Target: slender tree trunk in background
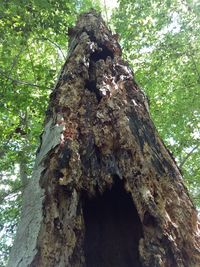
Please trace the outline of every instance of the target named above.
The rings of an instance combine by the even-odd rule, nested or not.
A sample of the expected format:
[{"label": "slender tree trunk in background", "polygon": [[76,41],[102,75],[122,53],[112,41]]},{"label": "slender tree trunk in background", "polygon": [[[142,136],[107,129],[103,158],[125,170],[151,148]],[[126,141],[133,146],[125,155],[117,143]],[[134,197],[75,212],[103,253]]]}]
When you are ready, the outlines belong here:
[{"label": "slender tree trunk in background", "polygon": [[22,185],[22,192],[24,191],[26,186],[27,186],[28,182],[27,166],[27,162],[25,157],[26,155],[25,151],[21,150],[23,151],[19,152],[19,170],[20,178]]},{"label": "slender tree trunk in background", "polygon": [[57,84],[51,96],[41,146],[37,156],[35,169],[32,180],[25,193],[22,217],[8,266],[34,266],[49,267],[53,266],[122,267],[189,267],[200,266],[200,261],[197,213],[183,184],[181,175],[172,157],[160,139],[149,116],[146,99],[134,80],[132,72],[126,63],[121,59],[121,49],[116,39],[107,28],[99,15],[93,11],[80,16],[76,26],[70,30],[70,45],[69,54]]}]

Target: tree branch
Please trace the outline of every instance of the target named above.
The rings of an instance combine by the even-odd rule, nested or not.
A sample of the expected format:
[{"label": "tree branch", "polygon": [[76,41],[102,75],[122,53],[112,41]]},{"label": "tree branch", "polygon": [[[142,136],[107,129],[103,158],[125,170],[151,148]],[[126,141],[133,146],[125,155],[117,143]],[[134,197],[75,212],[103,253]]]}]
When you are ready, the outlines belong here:
[{"label": "tree branch", "polygon": [[197,144],[186,156],[182,161],[179,166],[179,168],[182,168],[185,163],[192,154],[199,146],[199,144]]},{"label": "tree branch", "polygon": [[17,64],[19,59],[19,57],[24,50],[24,46],[22,46],[18,53],[13,60],[9,73],[8,77],[7,77],[9,80],[10,75]]},{"label": "tree branch", "polygon": [[[27,81],[23,81],[17,80],[14,78],[6,75],[6,73],[0,69],[0,73],[9,80],[15,83],[22,84],[22,85],[26,85],[34,87],[38,87],[39,88],[44,87],[44,86],[37,85],[32,83],[32,82]],[[47,89],[51,89],[53,88],[46,87]]]},{"label": "tree branch", "polygon": [[22,185],[16,188],[12,191],[7,192],[5,193],[1,193],[0,198],[0,204],[7,198],[11,198],[20,193],[22,193],[25,187],[28,183],[26,185]]},{"label": "tree branch", "polygon": [[35,82],[36,81],[36,77],[35,73],[34,64],[32,58],[31,52],[30,51],[29,46],[27,47],[29,56],[32,69],[34,78]]},{"label": "tree branch", "polygon": [[47,37],[43,37],[43,39],[48,41],[56,47],[58,48],[62,55],[65,60],[66,58],[66,57],[63,52],[61,48],[58,44],[54,42],[50,39]]}]

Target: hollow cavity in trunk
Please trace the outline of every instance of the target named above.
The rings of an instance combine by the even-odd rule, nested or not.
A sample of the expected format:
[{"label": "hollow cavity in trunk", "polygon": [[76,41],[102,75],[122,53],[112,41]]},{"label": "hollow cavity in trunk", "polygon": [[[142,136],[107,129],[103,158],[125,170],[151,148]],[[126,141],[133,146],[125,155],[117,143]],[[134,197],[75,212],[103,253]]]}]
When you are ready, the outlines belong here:
[{"label": "hollow cavity in trunk", "polygon": [[86,261],[86,267],[109,267],[113,266],[124,267],[140,267],[138,248],[139,240],[142,236],[142,226],[137,211],[129,194],[124,189],[123,181],[117,180],[111,190],[106,190],[103,195],[99,195],[94,198],[85,198],[85,203],[83,209],[85,224],[85,236],[84,245]]}]

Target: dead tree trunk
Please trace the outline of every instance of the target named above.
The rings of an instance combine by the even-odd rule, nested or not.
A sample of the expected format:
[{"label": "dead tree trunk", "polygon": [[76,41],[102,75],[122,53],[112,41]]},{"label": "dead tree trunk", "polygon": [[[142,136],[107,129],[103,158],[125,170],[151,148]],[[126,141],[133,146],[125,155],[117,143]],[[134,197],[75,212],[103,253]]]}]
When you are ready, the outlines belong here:
[{"label": "dead tree trunk", "polygon": [[93,267],[189,267],[200,266],[200,261],[197,213],[183,184],[181,175],[174,160],[159,137],[149,115],[146,99],[134,80],[133,74],[128,65],[121,58],[121,49],[116,39],[107,28],[99,15],[93,11],[80,16],[76,26],[70,30],[70,45],[68,58],[63,68],[55,88],[51,96],[41,145],[37,158],[33,178],[25,194],[22,216],[17,235],[8,266],[12,267],[16,266],[59,267],[69,266],[76,267],[82,266]]}]

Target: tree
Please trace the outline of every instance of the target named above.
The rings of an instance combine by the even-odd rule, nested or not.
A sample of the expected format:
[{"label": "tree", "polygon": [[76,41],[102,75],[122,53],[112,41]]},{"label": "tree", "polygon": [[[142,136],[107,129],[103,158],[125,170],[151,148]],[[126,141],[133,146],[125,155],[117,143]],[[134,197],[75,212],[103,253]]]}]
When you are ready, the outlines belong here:
[{"label": "tree", "polygon": [[199,266],[200,262],[197,213],[183,183],[181,175],[172,156],[162,142],[149,116],[147,99],[134,80],[132,72],[127,63],[121,59],[121,49],[114,35],[107,28],[101,17],[94,11],[81,15],[75,27],[69,30],[70,42],[69,53],[53,92],[51,95],[40,147],[38,152],[33,176],[24,194],[24,199],[22,216],[8,266],[161,266],[188,266]]}]

